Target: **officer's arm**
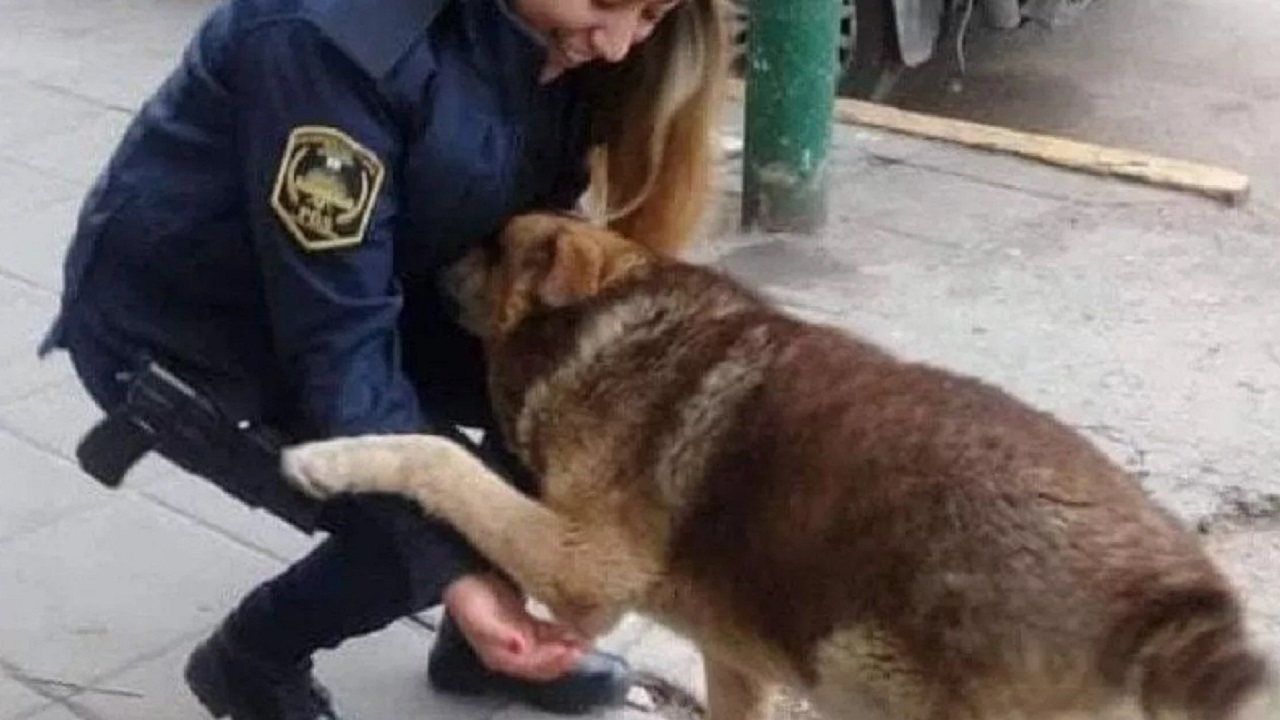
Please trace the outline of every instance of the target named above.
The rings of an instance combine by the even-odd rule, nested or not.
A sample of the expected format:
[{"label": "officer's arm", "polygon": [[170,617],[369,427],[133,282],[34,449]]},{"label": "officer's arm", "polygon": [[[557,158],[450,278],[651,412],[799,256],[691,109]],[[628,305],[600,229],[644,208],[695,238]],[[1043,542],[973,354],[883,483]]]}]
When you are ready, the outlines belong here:
[{"label": "officer's arm", "polygon": [[[398,321],[402,298],[394,273],[393,229],[397,214],[396,160],[404,150],[371,82],[312,26],[285,20],[253,30],[241,41],[235,64],[238,133],[245,153],[245,198],[250,210],[252,242],[258,259],[278,355],[292,379],[310,435],[320,437],[381,432],[418,432],[432,430],[401,363]],[[392,534],[407,536],[414,555],[432,568],[436,583],[436,594],[459,576],[487,568],[487,563],[453,530],[437,522],[438,534],[423,533],[416,511],[412,518],[375,503],[351,508],[369,514]],[[415,529],[396,530],[402,523],[412,522]]]},{"label": "officer's arm", "polygon": [[395,164],[404,150],[371,80],[309,24],[299,21],[277,21],[248,31],[235,58],[238,126],[247,177],[245,195],[278,355],[292,379],[310,435],[325,436],[424,430],[426,423],[412,387],[401,366],[397,322],[402,300],[393,269],[393,231],[398,209]]}]

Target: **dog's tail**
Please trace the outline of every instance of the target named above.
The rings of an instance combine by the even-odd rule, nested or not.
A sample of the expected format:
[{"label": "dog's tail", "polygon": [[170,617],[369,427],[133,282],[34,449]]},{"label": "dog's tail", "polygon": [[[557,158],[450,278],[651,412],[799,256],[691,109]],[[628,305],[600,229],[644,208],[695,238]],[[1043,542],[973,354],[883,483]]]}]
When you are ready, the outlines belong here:
[{"label": "dog's tail", "polygon": [[1209,583],[1204,586],[1147,594],[1137,610],[1114,628],[1103,664],[1113,679],[1131,688],[1148,720],[1280,720],[1280,695],[1271,666],[1248,642],[1241,608],[1234,594],[1223,583]]}]

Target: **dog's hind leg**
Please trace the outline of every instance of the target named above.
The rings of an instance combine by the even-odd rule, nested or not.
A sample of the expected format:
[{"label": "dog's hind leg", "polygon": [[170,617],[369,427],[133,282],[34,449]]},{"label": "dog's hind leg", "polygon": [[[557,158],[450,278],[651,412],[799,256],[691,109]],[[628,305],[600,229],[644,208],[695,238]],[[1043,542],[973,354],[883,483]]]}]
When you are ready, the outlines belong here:
[{"label": "dog's hind leg", "polygon": [[342,493],[385,493],[403,496],[415,501],[428,514],[437,517],[459,530],[481,554],[511,576],[526,592],[545,603],[560,620],[591,637],[610,630],[650,579],[644,570],[647,566],[616,529],[603,522],[590,524],[569,520],[515,489],[463,447],[443,437],[423,435],[357,436],[306,443],[285,449],[280,465],[287,479],[308,494],[321,498]]},{"label": "dog's hind leg", "polygon": [[707,720],[769,720],[773,688],[759,679],[717,660],[710,654],[704,652],[704,661],[707,690],[708,707]]}]

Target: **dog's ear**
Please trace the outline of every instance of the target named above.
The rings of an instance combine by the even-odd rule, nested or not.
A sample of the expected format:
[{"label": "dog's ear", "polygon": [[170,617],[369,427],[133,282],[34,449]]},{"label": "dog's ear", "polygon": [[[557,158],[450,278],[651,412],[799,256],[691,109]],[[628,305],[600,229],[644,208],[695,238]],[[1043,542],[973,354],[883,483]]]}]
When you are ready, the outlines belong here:
[{"label": "dog's ear", "polygon": [[590,237],[570,231],[561,231],[548,243],[549,257],[547,269],[538,286],[539,301],[550,307],[562,307],[585,299],[598,292],[605,279],[606,261],[604,249]]}]

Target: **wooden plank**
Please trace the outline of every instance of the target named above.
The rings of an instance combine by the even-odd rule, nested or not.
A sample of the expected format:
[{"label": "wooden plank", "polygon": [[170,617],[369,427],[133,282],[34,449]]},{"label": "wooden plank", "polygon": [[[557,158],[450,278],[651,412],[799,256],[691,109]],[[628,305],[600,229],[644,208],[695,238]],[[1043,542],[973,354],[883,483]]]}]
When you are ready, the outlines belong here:
[{"label": "wooden plank", "polygon": [[[833,119],[843,124],[868,126],[923,138],[949,142],[984,150],[1008,154],[1052,165],[1103,176],[1112,176],[1156,186],[1197,193],[1234,206],[1247,201],[1250,187],[1250,178],[1233,170],[1133,151],[961,120],[907,111],[880,104],[845,98],[837,98]],[[746,96],[741,81],[733,81],[729,89],[729,96],[740,100]]]}]

